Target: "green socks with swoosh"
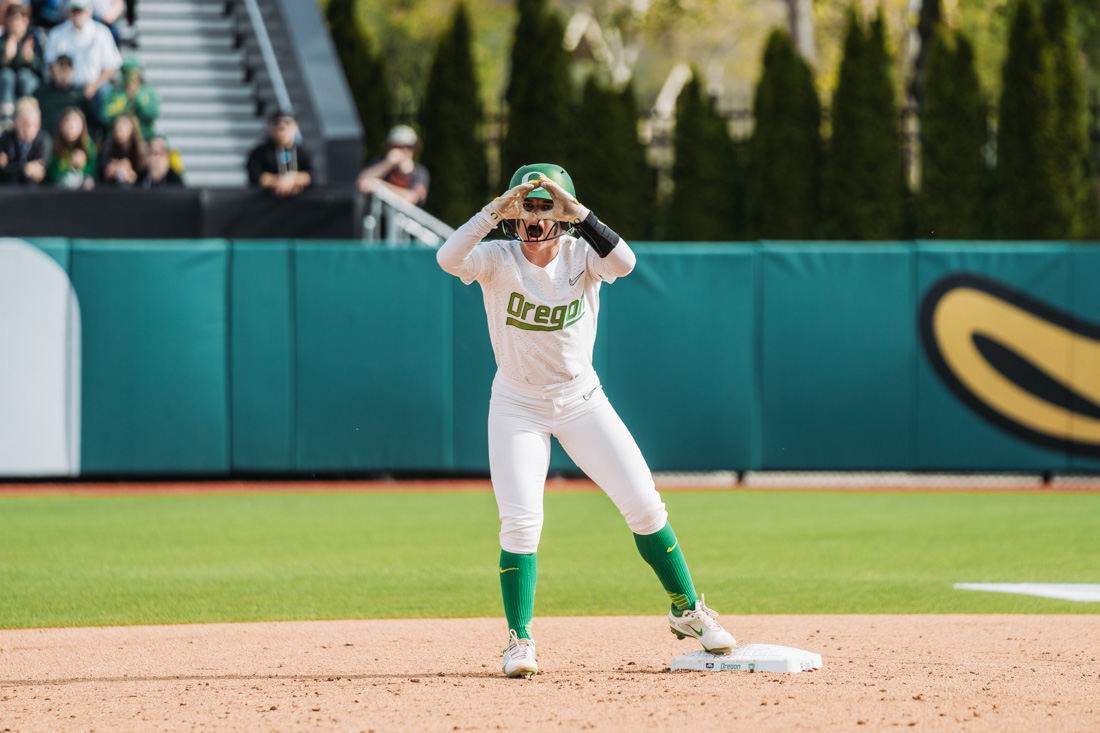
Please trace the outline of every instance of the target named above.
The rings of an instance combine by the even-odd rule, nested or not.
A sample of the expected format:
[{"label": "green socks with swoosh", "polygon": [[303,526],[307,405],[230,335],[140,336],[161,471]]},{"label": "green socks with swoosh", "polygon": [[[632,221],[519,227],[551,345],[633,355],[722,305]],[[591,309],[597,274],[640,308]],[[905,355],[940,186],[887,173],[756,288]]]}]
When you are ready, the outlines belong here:
[{"label": "green socks with swoosh", "polygon": [[670,524],[666,522],[662,529],[652,535],[642,535],[634,534],[635,543],[642,557],[654,570],[672,602],[672,612],[678,616],[684,611],[692,609],[698,599],[687,564],[674,532]]},{"label": "green socks with swoosh", "polygon": [[499,568],[504,607],[509,629],[515,631],[518,638],[530,639],[530,628],[533,616],[535,589],[537,577],[537,554],[515,554],[501,549]]}]

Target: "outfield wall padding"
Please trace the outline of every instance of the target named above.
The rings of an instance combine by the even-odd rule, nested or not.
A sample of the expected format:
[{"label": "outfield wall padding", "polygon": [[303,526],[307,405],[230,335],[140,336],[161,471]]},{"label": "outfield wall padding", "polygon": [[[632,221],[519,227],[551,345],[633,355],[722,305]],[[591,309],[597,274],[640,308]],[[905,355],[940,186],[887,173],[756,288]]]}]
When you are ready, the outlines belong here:
[{"label": "outfield wall padding", "polygon": [[913,436],[914,418],[913,370],[915,365],[916,336],[914,329],[901,327],[911,316],[913,299],[909,250],[902,245],[879,244],[808,245],[774,243],[762,247],[761,344],[759,355],[762,377],[759,396],[763,415],[761,464],[780,470],[811,470],[823,465],[841,465],[860,470],[884,470],[914,464]]},{"label": "outfield wall padding", "polygon": [[228,290],[229,242],[221,240],[159,242],[74,240],[71,245],[70,275],[79,299],[83,326],[82,384],[84,390],[82,424],[82,469],[84,474],[224,474],[230,472],[229,389],[229,309]]},{"label": "outfield wall padding", "polygon": [[261,242],[235,242],[232,251],[229,298],[232,317],[230,345],[231,419],[231,458],[233,471],[282,473],[295,471],[296,429],[295,288],[294,243],[289,241],[265,241]]},{"label": "outfield wall padding", "polygon": [[[606,390],[655,471],[754,470],[1097,471],[1100,461],[1100,370],[1100,247],[1090,244],[938,242],[866,243],[638,244],[636,272],[601,289],[601,313],[594,360]],[[78,297],[83,326],[81,472],[85,475],[321,475],[401,472],[483,474],[489,469],[485,432],[494,366],[480,289],[441,272],[430,249],[394,249],[351,241],[269,240],[119,241],[30,239],[68,273]],[[978,303],[973,331],[958,331],[958,303]],[[575,469],[556,443],[551,470]]]}]

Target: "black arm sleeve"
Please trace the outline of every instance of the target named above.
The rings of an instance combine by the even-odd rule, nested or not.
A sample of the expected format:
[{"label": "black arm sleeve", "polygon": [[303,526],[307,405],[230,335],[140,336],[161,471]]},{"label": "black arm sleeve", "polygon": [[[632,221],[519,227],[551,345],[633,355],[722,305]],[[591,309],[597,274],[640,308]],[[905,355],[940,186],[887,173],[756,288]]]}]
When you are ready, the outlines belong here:
[{"label": "black arm sleeve", "polygon": [[591,210],[585,220],[574,225],[579,235],[589,243],[602,259],[608,256],[620,240],[620,236],[599,220]]}]

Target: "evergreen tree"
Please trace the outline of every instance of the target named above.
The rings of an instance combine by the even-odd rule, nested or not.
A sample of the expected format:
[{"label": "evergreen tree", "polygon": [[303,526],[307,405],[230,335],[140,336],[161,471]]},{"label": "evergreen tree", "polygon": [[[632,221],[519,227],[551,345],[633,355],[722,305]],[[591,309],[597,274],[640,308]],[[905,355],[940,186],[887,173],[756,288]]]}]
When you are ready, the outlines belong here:
[{"label": "evergreen tree", "polygon": [[657,215],[657,183],[656,170],[648,164],[646,146],[638,136],[640,115],[633,82],[629,82],[616,96],[620,132],[615,133],[622,150],[622,168],[626,179],[618,183],[628,195],[629,209],[624,210],[621,215],[630,218],[629,222],[623,221],[622,231],[629,241],[642,241],[654,238]]},{"label": "evergreen tree", "polygon": [[501,153],[501,188],[505,187],[515,169],[530,163],[555,163],[569,169],[569,136],[573,119],[572,59],[563,47],[564,27],[556,13],[547,8],[546,0],[520,0],[517,4],[519,15],[511,57],[510,75],[506,92],[507,120]]},{"label": "evergreen tree", "polygon": [[825,190],[827,198],[830,237],[852,240],[892,240],[904,235],[906,189],[899,135],[898,113],[886,41],[885,24],[880,11],[868,32],[864,32],[854,9],[849,14],[837,89],[834,94],[830,148],[825,170]]},{"label": "evergreen tree", "polygon": [[570,173],[578,189],[578,198],[628,241],[639,241],[652,238],[652,229],[655,188],[653,172],[646,163],[644,146],[638,138],[638,112],[632,86],[628,85],[621,93],[606,87],[592,74],[585,84],[572,138]]},{"label": "evergreen tree", "polygon": [[951,32],[940,26],[933,35],[928,51],[925,80],[925,101],[921,119],[921,222],[919,236],[946,239],[978,239],[990,236],[988,216],[988,172],[983,151],[988,139],[986,109],[975,67],[973,48],[964,34]]},{"label": "evergreen tree", "polygon": [[1064,239],[1070,235],[1072,227],[1072,205],[1058,179],[1065,172],[1058,170],[1058,142],[1055,135],[1055,94],[1051,56],[1047,49],[1033,0],[1018,0],[1010,27],[1008,51],[1002,71],[1002,93],[999,108],[998,153],[996,170],[998,231],[1002,239]]},{"label": "evergreen tree", "polygon": [[748,236],[755,239],[813,239],[819,231],[822,153],[820,100],[814,87],[812,70],[797,52],[787,32],[776,29],[769,37],[764,55],[762,74],[755,93],[753,109],[755,124],[751,142],[751,159],[747,206]]},{"label": "evergreen tree", "polygon": [[1081,72],[1080,56],[1072,29],[1072,6],[1068,0],[1045,0],[1042,10],[1043,25],[1051,55],[1055,96],[1054,113],[1055,167],[1060,173],[1056,181],[1063,190],[1058,194],[1069,202],[1070,223],[1067,236],[1072,239],[1093,238],[1096,234],[1096,222],[1090,220],[1094,213],[1090,205],[1096,197],[1091,172],[1084,85]]},{"label": "evergreen tree", "polygon": [[940,0],[921,0],[917,29],[919,37],[919,51],[913,63],[912,76],[909,85],[909,92],[917,106],[923,113],[928,57],[935,32],[942,26],[943,13]]},{"label": "evergreen tree", "polygon": [[385,140],[392,123],[392,104],[387,82],[387,74],[384,59],[381,54],[373,54],[370,40],[364,31],[356,14],[356,0],[330,0],[327,10],[327,20],[332,38],[347,80],[364,132],[364,158],[369,159],[377,156],[384,150]]},{"label": "evergreen tree", "polygon": [[673,138],[674,158],[672,169],[673,191],[663,212],[662,238],[690,241],[729,241],[744,237],[743,196],[743,179],[737,146],[730,136],[727,120],[718,113],[714,100],[704,95],[704,87],[699,71],[693,70],[692,78],[682,89],[678,98]]},{"label": "evergreen tree", "polygon": [[484,143],[481,137],[483,113],[471,50],[471,36],[469,16],[464,4],[459,3],[456,7],[450,28],[441,35],[433,60],[419,115],[423,149],[422,162],[433,176],[429,195],[424,206],[427,211],[453,226],[457,226],[484,205],[488,197],[488,165]]}]

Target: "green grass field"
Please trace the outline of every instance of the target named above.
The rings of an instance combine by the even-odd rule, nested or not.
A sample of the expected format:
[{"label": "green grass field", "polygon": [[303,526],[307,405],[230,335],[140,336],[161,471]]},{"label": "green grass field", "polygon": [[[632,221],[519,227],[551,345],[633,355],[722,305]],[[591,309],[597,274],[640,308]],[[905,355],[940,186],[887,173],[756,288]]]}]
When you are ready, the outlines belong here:
[{"label": "green grass field", "polygon": [[[130,624],[349,618],[500,616],[496,507],[491,493],[389,494],[225,495],[125,497],[14,497],[0,499],[0,628]],[[1100,582],[1100,495],[878,494],[727,492],[667,492],[664,496],[699,590],[723,613],[1097,613],[1100,605],[952,589],[954,582]],[[546,495],[546,524],[539,553],[537,615],[664,614],[664,591],[635,551],[631,535],[610,501],[600,493],[555,493]]]}]

